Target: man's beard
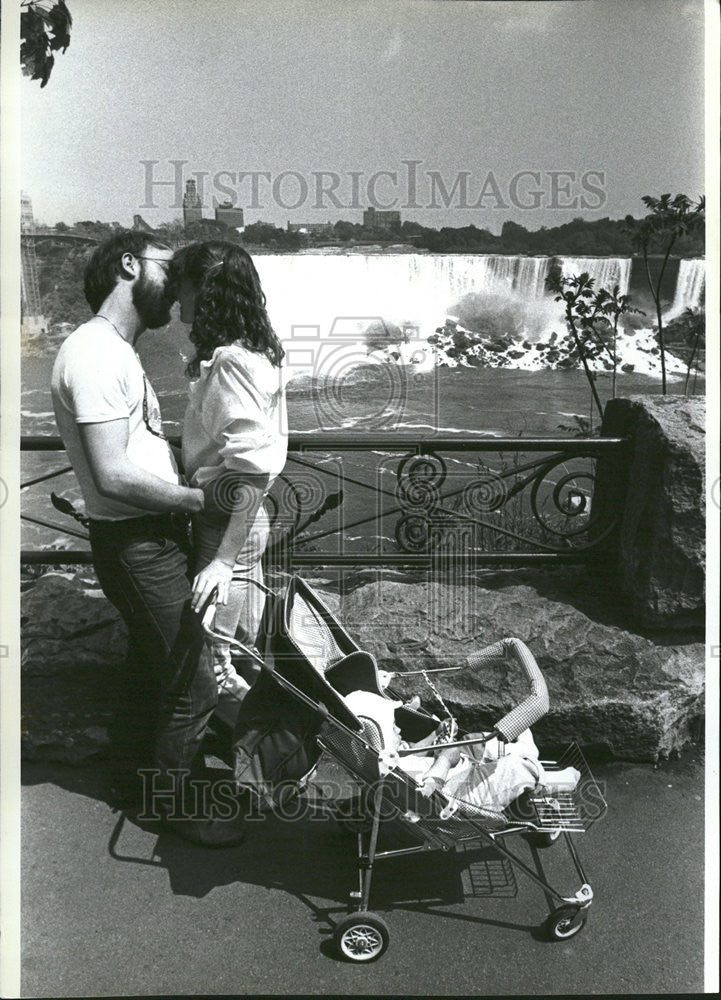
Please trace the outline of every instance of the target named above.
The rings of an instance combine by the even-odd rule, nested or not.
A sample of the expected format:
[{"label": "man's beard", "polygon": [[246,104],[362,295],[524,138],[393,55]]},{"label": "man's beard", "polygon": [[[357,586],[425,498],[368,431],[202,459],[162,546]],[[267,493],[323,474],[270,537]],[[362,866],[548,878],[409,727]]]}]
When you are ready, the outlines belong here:
[{"label": "man's beard", "polygon": [[166,288],[150,283],[144,271],[132,288],[132,298],[133,304],[145,327],[151,329],[157,329],[170,323],[172,300],[168,297]]}]

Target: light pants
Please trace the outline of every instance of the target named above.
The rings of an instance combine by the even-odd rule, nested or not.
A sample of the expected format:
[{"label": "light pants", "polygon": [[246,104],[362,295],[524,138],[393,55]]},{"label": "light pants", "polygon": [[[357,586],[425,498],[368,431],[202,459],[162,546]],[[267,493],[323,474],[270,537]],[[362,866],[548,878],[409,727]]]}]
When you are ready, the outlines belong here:
[{"label": "light pants", "polygon": [[[246,645],[254,645],[264,608],[265,595],[258,585],[263,583],[261,560],[269,536],[269,523],[266,511],[261,504],[247,539],[236,559],[226,605],[217,604],[214,631],[236,637]],[[218,706],[215,714],[233,728],[242,700],[259,673],[259,668],[254,664],[236,657],[236,666],[231,660],[231,646],[227,643],[207,641],[200,657],[210,658],[218,686]],[[193,517],[193,532],[196,574],[215,557],[228,522],[209,521],[202,513]]]}]

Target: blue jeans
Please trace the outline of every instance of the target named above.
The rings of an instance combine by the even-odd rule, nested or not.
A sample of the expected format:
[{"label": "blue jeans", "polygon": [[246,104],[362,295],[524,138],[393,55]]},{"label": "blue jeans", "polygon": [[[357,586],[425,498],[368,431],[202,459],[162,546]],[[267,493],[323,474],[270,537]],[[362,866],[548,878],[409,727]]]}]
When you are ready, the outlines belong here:
[{"label": "blue jeans", "polygon": [[[186,520],[178,515],[149,515],[122,521],[90,523],[90,538],[95,569],[105,596],[116,606],[129,628],[132,657],[125,684],[127,700],[120,708],[125,717],[116,730],[136,765],[142,763],[146,749],[152,752],[144,761],[161,770],[156,788],[175,788],[178,778],[168,772],[178,769],[199,775],[203,762],[199,752],[205,729],[217,703],[217,688],[211,667],[199,657],[203,644],[203,632],[198,616],[190,607],[189,549]],[[136,745],[129,746],[135,726]]]}]

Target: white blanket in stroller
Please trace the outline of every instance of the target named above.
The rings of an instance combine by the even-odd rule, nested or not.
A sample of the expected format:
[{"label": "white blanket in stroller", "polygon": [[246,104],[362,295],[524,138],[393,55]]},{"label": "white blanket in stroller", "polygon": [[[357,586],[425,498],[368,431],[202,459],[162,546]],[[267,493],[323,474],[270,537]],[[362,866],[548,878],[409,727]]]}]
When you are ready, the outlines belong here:
[{"label": "white blanket in stroller", "polygon": [[[580,776],[573,767],[551,775],[546,773],[539,760],[539,753],[530,730],[526,730],[514,741],[501,745],[495,737],[486,743],[470,746],[460,751],[460,759],[452,766],[438,767],[437,758],[429,753],[398,757],[398,764],[427,794],[439,790],[449,799],[447,814],[469,812],[481,808],[500,812],[526,790],[535,790],[542,786],[550,791],[573,790]],[[344,697],[349,707],[358,717],[372,720],[379,729],[385,751],[407,748],[394,721],[394,711],[403,703],[365,691],[354,691]]]}]

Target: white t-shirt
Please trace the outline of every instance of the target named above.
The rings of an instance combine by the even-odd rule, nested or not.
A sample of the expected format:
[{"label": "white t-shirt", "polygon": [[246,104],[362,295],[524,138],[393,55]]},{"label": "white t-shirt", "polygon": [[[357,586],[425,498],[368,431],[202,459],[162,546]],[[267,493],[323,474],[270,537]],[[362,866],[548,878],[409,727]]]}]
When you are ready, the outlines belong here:
[{"label": "white t-shirt", "polygon": [[81,488],[88,517],[100,520],[120,520],[149,514],[148,510],[101,496],[97,491],[79,436],[77,424],[105,422],[128,417],[129,429],[127,455],[132,463],[174,485],[180,481],[174,456],[163,434],[158,401],[133,347],[121,337],[107,321],[96,318],[79,327],[63,342],[53,368],[51,386],[56,422]]},{"label": "white t-shirt", "polygon": [[200,377],[189,386],[189,402],[184,421],[182,442],[183,468],[191,486],[201,487],[214,480],[225,470],[254,475],[264,474],[269,476],[268,487],[284,468],[287,452],[287,420],[280,368],[273,365],[266,356],[248,350],[237,343],[216,348],[211,359],[200,363]]}]

